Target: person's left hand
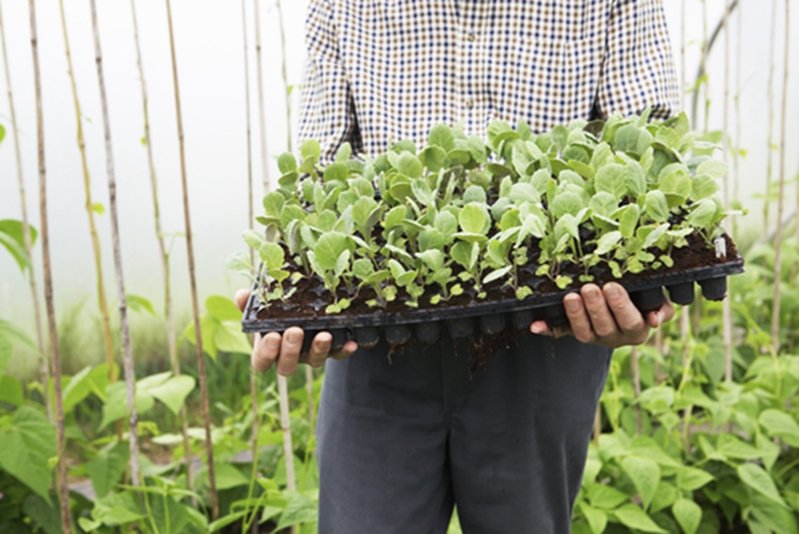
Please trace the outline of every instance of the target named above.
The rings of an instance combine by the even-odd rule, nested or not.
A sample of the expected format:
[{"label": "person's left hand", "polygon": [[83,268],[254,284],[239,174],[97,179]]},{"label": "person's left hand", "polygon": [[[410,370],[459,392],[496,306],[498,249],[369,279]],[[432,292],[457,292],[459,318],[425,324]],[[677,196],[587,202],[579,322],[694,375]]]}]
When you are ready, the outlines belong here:
[{"label": "person's left hand", "polygon": [[572,334],[579,342],[598,344],[611,348],[645,343],[651,328],[655,328],[672,319],[674,315],[674,308],[667,299],[658,311],[648,312],[645,318],[631,301],[626,290],[619,283],[611,282],[601,288],[595,284],[587,284],[581,288],[580,293],[570,293],[564,297],[563,303],[571,327],[557,328],[550,328],[545,321],[534,321],[529,328],[533,334],[544,335],[556,338]]}]

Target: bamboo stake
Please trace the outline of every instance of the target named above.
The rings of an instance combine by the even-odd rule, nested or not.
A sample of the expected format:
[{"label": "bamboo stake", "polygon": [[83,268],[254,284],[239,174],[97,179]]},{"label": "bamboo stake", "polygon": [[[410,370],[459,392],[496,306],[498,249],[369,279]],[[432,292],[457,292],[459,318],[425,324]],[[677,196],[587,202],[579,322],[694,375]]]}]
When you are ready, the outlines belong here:
[{"label": "bamboo stake", "polygon": [[96,275],[97,296],[101,317],[101,328],[110,382],[116,381],[116,374],[114,366],[115,356],[114,342],[111,331],[109,312],[103,272],[101,248],[95,218],[95,206],[91,191],[91,178],[86,150],[86,146],[82,123],[83,115],[78,93],[71,55],[71,51],[64,9],[64,0],[59,0],[59,4],[62,32],[66,55],[68,75],[70,82],[77,127],[77,141],[81,159],[83,179],[85,208],[87,214]]},{"label": "bamboo stake", "polygon": [[47,201],[46,166],[43,110],[36,16],[35,11],[35,0],[29,0],[30,33],[33,64],[37,127],[39,187],[40,231],[42,249],[44,284],[44,295],[49,337],[49,348],[54,381],[56,444],[58,465],[57,488],[59,496],[61,527],[63,534],[72,534],[72,519],[69,504],[69,494],[66,457],[65,434],[61,376],[61,363],[53,292],[51,259],[50,255]]},{"label": "bamboo stake", "polygon": [[[725,0],[723,20],[724,46],[724,77],[723,100],[723,128],[724,150],[724,162],[729,165],[729,154],[731,147],[729,132],[730,59],[730,40],[729,23],[730,7],[729,2]],[[724,357],[724,374],[726,382],[731,382],[733,377],[733,360],[732,321],[730,299],[726,298],[722,304],[722,334]],[[723,192],[723,200],[725,209],[730,210],[730,186],[729,173],[725,173],[722,184]],[[728,217],[724,222],[725,232],[731,232],[730,220]]]},{"label": "bamboo stake", "polygon": [[[740,104],[742,89],[741,71],[742,57],[742,46],[743,36],[742,29],[743,5],[741,5],[736,15],[736,58],[735,62],[736,68],[735,84],[736,90],[734,100],[735,134],[733,158],[733,200],[737,201],[740,200],[740,172],[741,144],[741,123]],[[737,235],[737,218],[733,218],[733,235]]]},{"label": "bamboo stake", "polygon": [[253,0],[255,24],[255,37],[256,65],[258,89],[259,117],[260,144],[261,146],[261,159],[263,182],[263,190],[267,193],[270,189],[270,181],[268,161],[267,139],[266,135],[263,72],[261,54],[262,47],[261,42],[260,17],[259,0]]},{"label": "bamboo stake", "polygon": [[779,348],[782,267],[781,262],[782,256],[781,252],[783,235],[783,200],[786,177],[786,159],[785,154],[787,117],[788,83],[789,76],[790,38],[790,0],[785,0],[784,25],[784,48],[783,85],[781,115],[780,152],[779,189],[777,201],[776,230],[774,244],[775,249],[774,286],[774,301],[772,311],[771,332],[773,353],[777,355]]},{"label": "bamboo stake", "polygon": [[[276,0],[276,6],[277,10],[281,43],[281,70],[286,102],[287,148],[289,152],[293,151],[292,115],[291,94],[287,73],[286,46],[284,23],[281,0]],[[310,365],[306,365],[304,370],[305,374],[305,385],[308,402],[309,416],[309,421],[313,429],[316,416],[315,411],[314,386],[314,370]]]},{"label": "bamboo stake", "polygon": [[90,0],[92,26],[94,39],[95,57],[103,120],[109,200],[109,213],[111,224],[112,243],[114,264],[117,282],[117,296],[119,304],[119,314],[126,392],[126,400],[129,413],[129,437],[131,480],[133,486],[138,486],[140,482],[139,451],[137,428],[138,415],[135,404],[135,374],[129,324],[127,313],[127,302],[122,261],[118,215],[116,181],[108,106],[103,67],[101,46],[96,6],[96,0]]},{"label": "bamboo stake", "polygon": [[205,445],[208,467],[208,471],[212,516],[215,521],[219,516],[219,506],[217,493],[211,429],[210,407],[207,380],[207,372],[204,357],[200,319],[190,212],[188,190],[184,135],[174,35],[170,0],[165,0],[166,7],[171,59],[178,139],[180,161],[183,208],[192,309],[195,338],[195,353],[198,369],[202,414],[205,433]]},{"label": "bamboo stake", "polygon": [[766,153],[767,159],[766,182],[766,188],[764,200],[763,214],[764,232],[768,231],[770,219],[771,190],[773,178],[773,148],[774,140],[773,136],[774,124],[774,89],[776,46],[777,8],[776,0],[772,0],[772,13],[770,25],[769,70],[767,85],[768,116],[767,149]]},{"label": "bamboo stake", "polygon": [[[250,90],[249,56],[247,22],[246,11],[246,0],[241,1],[243,49],[244,55],[245,99],[247,162],[248,216],[248,225],[252,230],[254,218],[254,195],[252,161],[251,101]],[[251,447],[252,461],[251,488],[255,481],[258,471],[258,461],[259,445],[258,438],[260,430],[259,404],[258,391],[259,387],[257,370],[250,367],[250,389],[252,418],[251,427]],[[250,248],[250,264],[254,265],[254,251]],[[251,528],[253,533],[257,532],[258,526],[257,522],[253,522]],[[249,495],[251,497],[251,489]]]},{"label": "bamboo stake", "polygon": [[276,0],[276,6],[278,18],[282,54],[281,55],[281,71],[284,88],[286,103],[285,111],[286,109],[287,151],[293,152],[292,114],[291,95],[291,89],[288,81],[287,70],[286,49],[285,28],[281,0]]},{"label": "bamboo stake", "polygon": [[2,11],[2,5],[0,2],[0,44],[3,50],[4,75],[6,80],[7,94],[17,172],[25,253],[31,263],[28,275],[29,288],[33,305],[34,318],[40,362],[40,379],[43,387],[42,391],[45,408],[48,418],[52,420],[52,412],[49,400],[49,365],[45,345],[38,288],[33,265],[33,245],[30,233],[30,221],[27,209],[27,196],[24,178],[15,106],[7,52],[7,45],[5,37],[5,29]]},{"label": "bamboo stake", "polygon": [[[259,120],[261,139],[261,156],[264,191],[268,193],[270,186],[265,126],[265,109],[263,97],[263,76],[261,60],[261,43],[260,20],[259,0],[253,0],[255,23],[255,35],[259,110]],[[296,491],[296,481],[289,409],[288,387],[286,377],[276,373],[277,377],[281,426],[283,435],[284,449],[286,468],[287,486],[290,491]],[[285,48],[281,51],[285,55]]]},{"label": "bamboo stake", "polygon": [[[166,243],[161,223],[157,175],[154,160],[149,120],[149,104],[138,30],[138,21],[135,6],[135,0],[131,0],[131,9],[134,33],[134,38],[142,101],[144,124],[144,138],[148,161],[154,218],[154,227],[159,249],[159,255],[161,263],[164,292],[164,304],[167,334],[168,352],[173,375],[178,376],[182,374],[177,352],[174,313],[172,299],[169,250]],[[187,487],[192,488],[191,460],[192,459],[185,406],[182,406],[179,415],[184,451],[184,459],[186,466],[186,473]]]},{"label": "bamboo stake", "polygon": [[[630,355],[631,361],[631,367],[633,386],[634,399],[637,400],[641,394],[641,382],[639,360],[639,356],[637,347],[632,347]],[[642,419],[641,408],[639,404],[636,404],[636,428],[638,433],[641,434],[642,430]]]}]

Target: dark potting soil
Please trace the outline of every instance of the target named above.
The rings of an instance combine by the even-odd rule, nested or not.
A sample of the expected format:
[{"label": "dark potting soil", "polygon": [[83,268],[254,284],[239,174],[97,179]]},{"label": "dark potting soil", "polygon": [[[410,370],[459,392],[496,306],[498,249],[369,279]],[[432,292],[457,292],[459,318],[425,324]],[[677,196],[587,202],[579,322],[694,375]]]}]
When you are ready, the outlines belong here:
[{"label": "dark potting soil", "polygon": [[[381,314],[400,315],[411,310],[421,309],[436,310],[445,318],[447,310],[465,306],[476,301],[487,302],[515,299],[514,289],[499,281],[482,286],[487,296],[479,300],[473,288],[467,288],[462,295],[454,296],[436,305],[430,304],[430,298],[439,293],[439,287],[427,287],[425,293],[418,300],[418,307],[409,306],[410,298],[401,288],[398,292],[396,300],[386,303],[385,307],[371,307],[366,303],[375,297],[374,289],[366,287],[350,292],[340,287],[339,298],[348,298],[351,302],[350,308],[338,315],[347,316]],[[641,282],[660,278],[667,274],[721,264],[737,257],[737,250],[732,240],[725,236],[727,256],[719,259],[715,253],[699,235],[689,235],[687,246],[673,250],[671,254],[675,266],[636,274],[628,273],[621,279],[614,278],[606,265],[601,265],[588,270],[594,278],[593,282],[600,285],[615,280],[623,285],[635,285]],[[326,306],[334,301],[330,293],[316,278],[304,278],[297,285],[296,291],[289,300],[272,302],[259,308],[257,314],[257,320],[282,319],[311,319],[331,316],[325,312]],[[535,254],[529,263],[518,269],[519,284],[531,287],[537,296],[562,292],[549,278],[536,275],[537,263]],[[582,284],[576,282],[583,272],[580,266],[568,265],[561,274],[572,276],[575,281],[567,290],[577,290]],[[289,270],[299,270],[299,266],[291,266]]]}]

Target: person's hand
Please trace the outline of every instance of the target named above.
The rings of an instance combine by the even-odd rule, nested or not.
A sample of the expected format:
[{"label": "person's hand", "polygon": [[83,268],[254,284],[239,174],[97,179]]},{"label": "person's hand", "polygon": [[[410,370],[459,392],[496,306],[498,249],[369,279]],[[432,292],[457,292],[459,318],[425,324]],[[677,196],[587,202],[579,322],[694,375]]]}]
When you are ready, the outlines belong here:
[{"label": "person's hand", "polygon": [[610,282],[601,288],[595,284],[588,284],[582,287],[580,293],[571,293],[565,296],[563,302],[570,326],[563,328],[550,328],[545,321],[534,321],[529,328],[533,334],[561,337],[567,335],[573,335],[579,342],[598,344],[613,348],[630,345],[638,345],[644,343],[648,337],[651,328],[656,328],[674,317],[674,308],[667,299],[658,311],[648,312],[645,318],[631,301],[626,290],[618,283]]},{"label": "person's hand", "polygon": [[[293,373],[301,360],[305,361],[313,367],[321,367],[329,356],[339,359],[352,355],[358,348],[357,342],[351,340],[346,342],[341,351],[331,353],[332,335],[328,332],[320,332],[315,336],[308,353],[301,356],[304,336],[303,330],[298,327],[290,327],[282,335],[276,332],[271,332],[265,335],[255,334],[253,350],[251,357],[252,367],[257,371],[266,371],[275,363],[279,374],[287,376]],[[242,289],[236,292],[235,301],[238,306],[243,312],[250,294],[250,290]]]}]

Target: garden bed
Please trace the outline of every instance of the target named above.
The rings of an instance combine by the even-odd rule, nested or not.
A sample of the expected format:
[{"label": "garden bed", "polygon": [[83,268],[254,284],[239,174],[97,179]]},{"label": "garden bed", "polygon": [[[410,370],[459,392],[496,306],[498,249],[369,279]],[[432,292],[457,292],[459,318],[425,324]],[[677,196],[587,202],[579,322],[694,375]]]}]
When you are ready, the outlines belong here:
[{"label": "garden bed", "polygon": [[743,262],[721,224],[727,214],[715,193],[727,167],[712,157],[715,147],[699,140],[682,116],[665,122],[649,122],[646,117],[614,118],[600,124],[579,121],[536,136],[523,125],[491,124],[486,142],[443,125],[434,128],[424,148],[403,141],[371,161],[354,160],[346,144],[331,164],[319,165],[320,146],[313,142],[304,144],[299,162],[291,155],[280,156],[280,188],[264,197],[263,234],[248,230],[244,238],[257,252],[263,265],[254,273],[243,259],[238,267],[253,279],[253,290],[244,313],[243,327],[246,332],[282,331],[297,325],[307,331],[306,346],[317,331],[331,331],[336,350],[350,338],[367,348],[384,338],[392,347],[410,342],[435,343],[444,328],[453,339],[473,337],[480,344],[488,337],[527,330],[532,320],[545,319],[552,327],[566,324],[562,297],[586,283],[620,282],[643,313],[662,306],[665,286],[673,303],[690,304],[698,282],[706,299],[719,300],[726,295],[726,277],[743,271]]}]

